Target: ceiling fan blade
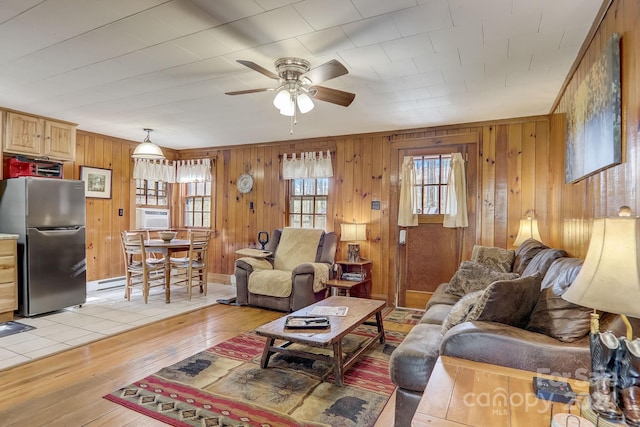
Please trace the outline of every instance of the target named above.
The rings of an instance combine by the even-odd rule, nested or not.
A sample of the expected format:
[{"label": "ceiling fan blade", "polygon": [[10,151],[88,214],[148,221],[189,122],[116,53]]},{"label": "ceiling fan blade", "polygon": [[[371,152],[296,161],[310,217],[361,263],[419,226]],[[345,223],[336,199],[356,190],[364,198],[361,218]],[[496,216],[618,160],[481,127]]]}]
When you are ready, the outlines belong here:
[{"label": "ceiling fan blade", "polygon": [[237,62],[272,79],[279,80],[280,77],[278,75],[271,71],[251,61],[243,60],[237,60]]},{"label": "ceiling fan blade", "polygon": [[269,91],[273,91],[275,89],[269,88],[260,88],[256,89],[253,89],[237,91],[227,92],[224,94],[231,95],[237,95],[253,93]]},{"label": "ceiling fan blade", "polygon": [[349,73],[346,68],[343,64],[336,60],[332,60],[316,67],[301,75],[301,78],[307,78],[314,84],[318,84],[323,82]]},{"label": "ceiling fan blade", "polygon": [[310,94],[316,99],[323,101],[328,102],[347,107],[352,103],[356,95],[352,93],[330,88],[321,86],[312,86],[309,90]]}]

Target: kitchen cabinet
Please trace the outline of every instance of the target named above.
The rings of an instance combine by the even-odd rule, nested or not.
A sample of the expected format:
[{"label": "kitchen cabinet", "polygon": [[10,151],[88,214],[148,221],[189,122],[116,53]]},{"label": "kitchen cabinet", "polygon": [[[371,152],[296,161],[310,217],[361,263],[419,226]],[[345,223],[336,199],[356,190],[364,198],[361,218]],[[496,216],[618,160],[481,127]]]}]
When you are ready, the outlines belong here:
[{"label": "kitchen cabinet", "polygon": [[0,234],[0,322],[13,320],[14,311],[18,309],[17,280],[17,235],[12,235]]},{"label": "kitchen cabinet", "polygon": [[4,153],[19,154],[34,157],[47,157],[53,160],[73,161],[75,157],[75,145],[76,125],[70,123],[62,122],[15,112],[5,112],[5,135],[3,149]]}]

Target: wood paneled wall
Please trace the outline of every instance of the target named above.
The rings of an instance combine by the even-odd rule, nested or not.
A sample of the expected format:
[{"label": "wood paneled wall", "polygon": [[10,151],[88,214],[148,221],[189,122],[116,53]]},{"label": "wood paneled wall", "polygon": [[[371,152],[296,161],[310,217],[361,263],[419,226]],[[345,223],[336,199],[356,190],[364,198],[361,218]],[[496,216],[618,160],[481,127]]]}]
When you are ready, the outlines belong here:
[{"label": "wood paneled wall", "polygon": [[[447,135],[476,133],[479,141],[479,215],[477,219],[478,243],[509,247],[516,234],[519,220],[528,209],[535,209],[544,239],[548,233],[546,226],[547,199],[544,194],[549,180],[546,165],[548,154],[548,120],[547,116],[466,125],[343,136],[261,144],[175,152],[165,150],[170,157],[189,158],[209,157],[215,160],[213,193],[214,209],[212,221],[214,233],[210,257],[212,274],[232,275],[236,249],[257,245],[257,233],[263,230],[270,231],[285,225],[285,181],[280,179],[282,154],[330,150],[334,160],[334,172],[329,203],[328,229],[338,231],[342,222],[364,222],[368,224],[368,240],[361,245],[362,255],[373,260],[373,296],[393,302],[395,288],[397,227],[389,220],[391,194],[398,191],[397,165],[389,164],[394,145],[408,141]],[[79,178],[81,165],[113,169],[112,199],[87,199],[87,248],[88,280],[104,279],[121,275],[123,271],[119,242],[119,231],[134,228],[135,190],[131,176],[133,164],[130,155],[137,142],[79,131],[77,137],[77,158],[75,164],[65,164],[65,177]],[[244,195],[237,191],[235,184],[240,173],[250,173],[255,179],[254,190]],[[337,258],[345,257],[346,245],[340,244]],[[371,201],[380,201],[380,210],[371,209]],[[118,216],[118,208],[124,208],[125,216]]]},{"label": "wood paneled wall", "polygon": [[[586,253],[593,219],[597,217],[616,216],[618,208],[623,205],[630,206],[634,215],[640,215],[640,200],[637,189],[640,184],[639,122],[640,108],[640,71],[637,59],[640,55],[640,3],[636,0],[613,0],[575,72],[571,77],[565,91],[561,95],[550,119],[551,136],[549,174],[551,179],[549,201],[551,207],[549,228],[552,243],[564,248],[572,255],[583,257]],[[574,184],[564,184],[564,170],[567,105],[593,64],[599,57],[613,33],[619,33],[621,38],[622,140],[623,162]]]}]

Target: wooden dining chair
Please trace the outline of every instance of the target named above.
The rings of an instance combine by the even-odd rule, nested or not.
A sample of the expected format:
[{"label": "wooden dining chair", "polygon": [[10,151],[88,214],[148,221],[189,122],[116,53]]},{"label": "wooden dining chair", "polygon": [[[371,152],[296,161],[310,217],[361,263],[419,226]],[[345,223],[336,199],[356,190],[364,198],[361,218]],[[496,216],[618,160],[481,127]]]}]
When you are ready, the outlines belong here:
[{"label": "wooden dining chair", "polygon": [[134,232],[122,231],[121,236],[122,248],[126,267],[125,274],[125,298],[130,301],[132,288],[137,285],[141,287],[145,305],[148,301],[149,292],[151,287],[160,286],[164,286],[165,268],[165,264],[156,260],[149,262],[144,243],[144,234],[139,232]]},{"label": "wooden dining chair", "polygon": [[173,284],[178,285],[187,286],[189,300],[191,300],[193,287],[199,286],[201,294],[207,295],[207,272],[208,264],[207,260],[208,250],[211,232],[209,230],[201,231],[191,230],[189,233],[189,249],[186,257],[170,259],[172,271],[177,271]]}]

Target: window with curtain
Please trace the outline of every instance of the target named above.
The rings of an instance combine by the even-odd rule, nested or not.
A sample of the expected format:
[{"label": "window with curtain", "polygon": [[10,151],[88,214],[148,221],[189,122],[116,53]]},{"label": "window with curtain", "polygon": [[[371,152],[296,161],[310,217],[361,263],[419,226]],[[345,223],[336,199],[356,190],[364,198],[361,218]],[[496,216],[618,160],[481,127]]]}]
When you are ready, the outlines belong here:
[{"label": "window with curtain", "polygon": [[194,182],[183,184],[184,197],[183,198],[184,207],[183,218],[184,226],[188,228],[211,228],[211,181],[204,182]]},{"label": "window with curtain", "polygon": [[136,207],[160,207],[167,208],[169,204],[168,187],[167,183],[163,182],[150,181],[143,179],[136,179]]},{"label": "window with curtain", "polygon": [[290,179],[288,188],[289,196],[289,203],[287,215],[287,226],[294,227],[326,229],[327,221],[327,212],[329,188],[329,178],[309,178],[307,179]]},{"label": "window with curtain", "polygon": [[416,174],[416,189],[420,203],[416,208],[414,213],[420,215],[443,215],[446,201],[448,177],[451,161],[451,154],[437,154],[435,155],[424,155],[414,156],[414,162]]}]

